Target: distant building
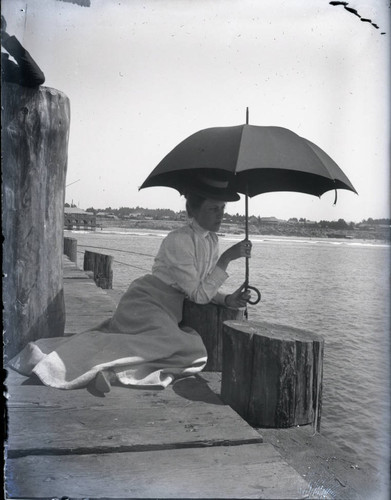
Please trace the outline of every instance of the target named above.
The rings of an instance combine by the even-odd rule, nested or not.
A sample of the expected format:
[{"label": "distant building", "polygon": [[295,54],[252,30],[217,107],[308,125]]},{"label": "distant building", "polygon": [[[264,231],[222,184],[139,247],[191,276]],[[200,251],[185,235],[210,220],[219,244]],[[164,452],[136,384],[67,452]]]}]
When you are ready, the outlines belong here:
[{"label": "distant building", "polygon": [[260,217],[260,223],[263,224],[279,224],[285,221],[278,219],[275,217]]},{"label": "distant building", "polygon": [[96,216],[92,212],[88,212],[84,210],[77,207],[64,207],[64,228],[70,230],[76,229],[79,230],[96,230]]},{"label": "distant building", "polygon": [[139,212],[135,212],[137,213],[131,213],[128,215],[126,215],[122,218],[125,219],[140,219],[142,218],[142,214]]},{"label": "distant building", "polygon": [[111,213],[104,212],[100,212],[96,214],[96,216],[99,220],[99,218],[110,219],[118,219],[118,217]]}]

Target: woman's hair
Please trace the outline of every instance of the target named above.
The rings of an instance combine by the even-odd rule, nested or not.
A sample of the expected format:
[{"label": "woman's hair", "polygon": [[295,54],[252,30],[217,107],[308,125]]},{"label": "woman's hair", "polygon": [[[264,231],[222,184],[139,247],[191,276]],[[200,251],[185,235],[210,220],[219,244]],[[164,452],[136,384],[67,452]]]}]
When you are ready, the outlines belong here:
[{"label": "woman's hair", "polygon": [[201,206],[206,199],[205,197],[192,193],[187,193],[186,195],[185,193],[186,203],[186,210],[189,217],[194,217],[195,213]]}]

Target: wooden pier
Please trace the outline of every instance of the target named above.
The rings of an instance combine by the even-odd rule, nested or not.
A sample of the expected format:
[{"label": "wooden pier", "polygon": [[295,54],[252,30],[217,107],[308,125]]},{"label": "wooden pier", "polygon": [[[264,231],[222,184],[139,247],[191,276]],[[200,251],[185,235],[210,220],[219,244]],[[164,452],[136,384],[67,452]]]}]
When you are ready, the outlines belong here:
[{"label": "wooden pier", "polygon": [[[334,492],[339,488],[337,497],[332,492],[330,474],[312,486],[292,465],[296,461],[284,459],[277,449],[285,450],[305,441],[300,453],[308,452],[309,433],[296,436],[296,440],[291,438],[296,429],[272,430],[259,433],[219,398],[220,373],[205,373],[180,381],[164,390],[131,389],[116,386],[104,396],[87,389],[63,391],[41,385],[38,380],[21,376],[10,369],[7,377],[9,430],[7,446],[6,477],[7,498],[51,499],[188,498],[360,498],[360,488],[364,488],[366,477],[359,472],[363,484],[356,489],[351,487],[343,473],[339,470],[339,483],[334,482]],[[92,327],[110,316],[115,308],[115,303],[107,293],[96,286],[88,274],[76,268],[75,264],[64,258],[64,284],[66,315],[65,334],[70,335]],[[308,457],[315,470],[314,453]],[[328,449],[335,458],[337,451]]]}]

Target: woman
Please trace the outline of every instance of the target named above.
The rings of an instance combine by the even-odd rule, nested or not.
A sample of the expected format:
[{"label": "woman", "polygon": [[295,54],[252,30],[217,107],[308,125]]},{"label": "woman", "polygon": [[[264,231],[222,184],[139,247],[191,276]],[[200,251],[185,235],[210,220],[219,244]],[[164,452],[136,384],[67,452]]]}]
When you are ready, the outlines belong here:
[{"label": "woman", "polygon": [[251,243],[246,240],[232,246],[219,257],[217,232],[221,225],[226,201],[238,201],[239,196],[227,188],[227,183],[204,178],[192,186],[192,190],[186,196],[186,208],[191,219],[189,224],[169,233],[162,243],[150,274],[135,280],[121,299],[113,316],[97,328],[68,338],[44,339],[28,344],[22,352],[11,361],[10,366],[26,375],[36,374],[45,385],[65,389],[72,389],[82,387],[92,383],[99,392],[108,392],[113,382],[128,385],[165,387],[175,380],[201,371],[206,364],[207,354],[200,336],[191,328],[178,326],[182,318],[183,299],[188,296],[194,302],[202,304],[211,301],[234,308],[245,307],[250,294],[241,287],[230,295],[222,295],[218,290],[228,277],[226,270],[232,260],[251,256]]}]

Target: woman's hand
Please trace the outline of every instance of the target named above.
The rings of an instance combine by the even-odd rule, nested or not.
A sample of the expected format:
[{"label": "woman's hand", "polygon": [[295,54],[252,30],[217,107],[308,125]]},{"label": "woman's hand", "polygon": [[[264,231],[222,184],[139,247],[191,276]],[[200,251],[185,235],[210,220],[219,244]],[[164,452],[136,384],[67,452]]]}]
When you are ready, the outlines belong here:
[{"label": "woman's hand", "polygon": [[245,307],[247,303],[251,296],[250,290],[245,290],[245,283],[243,283],[235,292],[225,297],[225,302],[226,306],[232,308],[237,309],[243,307]]},{"label": "woman's hand", "polygon": [[237,259],[244,257],[251,258],[251,250],[252,246],[251,242],[247,239],[245,239],[229,248],[221,255],[217,263],[218,266],[225,270],[230,262]]}]

